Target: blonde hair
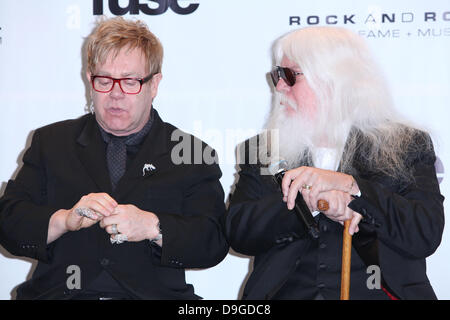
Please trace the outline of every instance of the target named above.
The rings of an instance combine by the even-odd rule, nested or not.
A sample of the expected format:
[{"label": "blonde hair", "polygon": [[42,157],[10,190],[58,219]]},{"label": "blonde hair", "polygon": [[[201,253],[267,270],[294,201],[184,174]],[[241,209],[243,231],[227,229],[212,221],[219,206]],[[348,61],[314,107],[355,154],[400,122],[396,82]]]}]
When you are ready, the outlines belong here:
[{"label": "blonde hair", "polygon": [[150,31],[145,23],[139,20],[135,21],[125,19],[121,17],[116,17],[108,19],[102,18],[98,20],[96,26],[88,38],[86,47],[87,53],[87,67],[90,72],[94,73],[96,65],[104,63],[111,53],[115,58],[121,49],[126,48],[129,50],[140,49],[146,58],[148,70],[150,74],[155,74],[161,72],[163,57],[163,48],[158,38]]}]

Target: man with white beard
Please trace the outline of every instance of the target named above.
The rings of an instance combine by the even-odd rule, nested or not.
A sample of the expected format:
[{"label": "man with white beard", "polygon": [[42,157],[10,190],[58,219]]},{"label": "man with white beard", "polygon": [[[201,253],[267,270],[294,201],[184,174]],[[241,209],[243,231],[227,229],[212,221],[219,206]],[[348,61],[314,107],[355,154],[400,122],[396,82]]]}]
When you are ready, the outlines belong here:
[{"label": "man with white beard", "polygon": [[[246,284],[242,299],[339,299],[343,226],[344,221],[351,220],[349,231],[353,236],[350,293],[350,299],[437,299],[427,277],[425,258],[434,253],[441,241],[444,224],[443,197],[440,192],[434,165],[436,159],[431,139],[427,133],[401,119],[394,109],[387,86],[362,39],[346,29],[327,27],[309,27],[291,32],[278,39],[273,48],[275,66],[271,73],[275,89],[273,104],[265,129],[279,139],[270,139],[264,134],[246,141],[239,150],[239,179],[231,198],[226,220],[226,232],[231,247],[237,252],[255,257],[252,273]],[[309,235],[303,222],[292,211],[297,197],[303,197],[310,211],[317,214],[314,219],[320,233],[316,240]],[[282,181],[282,194],[273,179],[264,169],[281,158],[287,161],[288,169]],[[327,200],[328,208],[318,208],[318,200]]]}]

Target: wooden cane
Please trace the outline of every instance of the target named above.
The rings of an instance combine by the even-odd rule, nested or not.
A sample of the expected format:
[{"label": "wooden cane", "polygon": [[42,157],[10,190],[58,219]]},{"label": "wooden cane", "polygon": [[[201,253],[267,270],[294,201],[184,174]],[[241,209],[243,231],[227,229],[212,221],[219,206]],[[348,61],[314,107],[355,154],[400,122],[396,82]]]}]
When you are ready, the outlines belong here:
[{"label": "wooden cane", "polygon": [[350,284],[351,255],[352,243],[352,237],[349,233],[349,228],[351,220],[346,220],[344,223],[343,239],[342,256],[341,282],[340,300],[349,300]]},{"label": "wooden cane", "polygon": [[[340,300],[349,300],[350,282],[351,258],[352,241],[352,237],[349,233],[349,229],[351,220],[346,220],[344,223],[343,239],[342,256],[341,282],[341,290],[340,295],[341,293]],[[329,203],[325,200],[318,200],[317,206],[319,210],[323,212],[329,210]]]}]

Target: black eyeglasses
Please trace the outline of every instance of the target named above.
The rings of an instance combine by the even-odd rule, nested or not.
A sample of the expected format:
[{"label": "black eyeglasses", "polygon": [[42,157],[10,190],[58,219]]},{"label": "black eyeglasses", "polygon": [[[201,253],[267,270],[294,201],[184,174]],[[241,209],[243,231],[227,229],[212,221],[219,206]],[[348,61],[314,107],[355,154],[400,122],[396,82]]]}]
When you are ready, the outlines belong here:
[{"label": "black eyeglasses", "polygon": [[150,80],[153,76],[153,74],[143,78],[120,78],[118,79],[107,76],[92,75],[91,78],[92,85],[95,91],[103,93],[108,93],[112,90],[116,82],[118,83],[123,93],[130,94],[136,94],[140,93],[143,84]]},{"label": "black eyeglasses", "polygon": [[284,80],[287,85],[292,87],[296,82],[296,76],[299,75],[303,75],[303,73],[301,72],[296,72],[289,68],[285,67],[276,66],[270,73],[273,82],[275,87],[276,87],[281,77]]}]

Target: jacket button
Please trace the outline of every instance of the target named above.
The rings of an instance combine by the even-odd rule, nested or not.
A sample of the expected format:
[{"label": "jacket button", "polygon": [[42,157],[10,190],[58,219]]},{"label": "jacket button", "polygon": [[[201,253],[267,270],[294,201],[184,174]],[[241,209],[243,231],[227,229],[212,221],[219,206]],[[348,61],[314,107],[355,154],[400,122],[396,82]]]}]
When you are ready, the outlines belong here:
[{"label": "jacket button", "polygon": [[108,266],[110,262],[109,259],[105,258],[103,258],[102,260],[101,258],[100,264],[105,267],[106,266]]}]

